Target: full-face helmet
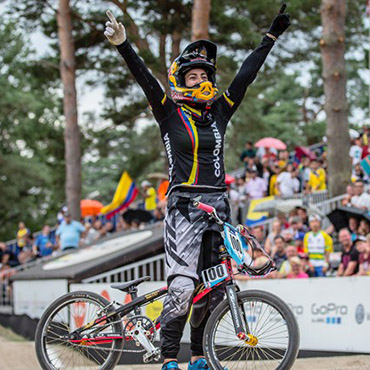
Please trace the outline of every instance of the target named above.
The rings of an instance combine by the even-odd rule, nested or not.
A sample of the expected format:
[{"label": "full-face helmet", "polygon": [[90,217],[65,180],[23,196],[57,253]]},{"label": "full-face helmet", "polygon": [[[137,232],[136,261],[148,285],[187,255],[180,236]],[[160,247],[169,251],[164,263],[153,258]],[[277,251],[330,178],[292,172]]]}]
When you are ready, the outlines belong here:
[{"label": "full-face helmet", "polygon": [[[206,103],[210,105],[213,101],[217,92],[216,81],[216,62],[217,46],[212,42],[205,40],[198,40],[188,45],[179,56],[175,59],[170,68],[168,76],[172,99],[176,102],[202,103]],[[204,81],[191,87],[187,87],[185,84],[185,74],[189,71],[196,68],[200,68],[205,70],[208,77],[208,81]]]}]

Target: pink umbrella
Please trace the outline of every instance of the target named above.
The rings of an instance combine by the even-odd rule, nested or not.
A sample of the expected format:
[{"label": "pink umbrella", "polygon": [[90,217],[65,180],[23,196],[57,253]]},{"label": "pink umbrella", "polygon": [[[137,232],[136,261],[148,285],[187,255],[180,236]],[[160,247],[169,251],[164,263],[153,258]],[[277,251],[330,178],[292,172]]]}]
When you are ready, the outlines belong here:
[{"label": "pink umbrella", "polygon": [[255,143],[255,147],[259,147],[274,148],[278,150],[285,150],[287,147],[285,143],[278,139],[270,137],[266,137],[259,140]]},{"label": "pink umbrella", "polygon": [[227,185],[232,183],[235,182],[235,178],[232,176],[226,173],[225,176],[225,182]]}]

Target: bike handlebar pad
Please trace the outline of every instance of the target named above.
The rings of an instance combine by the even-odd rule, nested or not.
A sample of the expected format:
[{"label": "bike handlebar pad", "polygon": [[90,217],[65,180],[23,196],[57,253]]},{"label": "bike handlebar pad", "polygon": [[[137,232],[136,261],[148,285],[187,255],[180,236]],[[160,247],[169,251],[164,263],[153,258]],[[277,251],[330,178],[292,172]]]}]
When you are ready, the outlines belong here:
[{"label": "bike handlebar pad", "polygon": [[214,210],[214,208],[213,207],[203,203],[199,202],[198,203],[197,208],[202,210],[208,213],[212,213]]}]

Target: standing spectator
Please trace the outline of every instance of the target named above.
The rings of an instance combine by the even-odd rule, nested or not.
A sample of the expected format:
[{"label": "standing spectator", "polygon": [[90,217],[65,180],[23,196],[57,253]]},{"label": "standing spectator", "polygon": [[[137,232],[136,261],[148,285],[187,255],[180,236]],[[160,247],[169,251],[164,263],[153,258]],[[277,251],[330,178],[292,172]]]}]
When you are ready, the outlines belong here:
[{"label": "standing spectator", "polygon": [[[270,168],[268,161],[268,160],[265,159],[261,161],[262,166],[262,170],[261,177],[263,178],[267,185],[269,185],[270,179],[271,173],[272,175]],[[268,190],[269,192],[269,189]]]},{"label": "standing spectator", "polygon": [[63,206],[60,210],[57,215],[57,224],[59,225],[64,221],[65,213],[69,211],[68,210],[67,206]]},{"label": "standing spectator", "polygon": [[249,141],[245,144],[245,148],[241,154],[240,159],[246,166],[246,164],[249,158],[254,159],[256,156],[256,151],[253,147],[253,143]]},{"label": "standing spectator", "polygon": [[297,212],[297,215],[300,219],[303,224],[303,228],[306,227],[308,228],[309,225],[308,216],[307,210],[303,207],[298,206],[298,207],[295,208]]},{"label": "standing spectator", "polygon": [[359,253],[355,246],[355,242],[362,240],[357,238],[352,244],[351,235],[348,229],[345,228],[340,230],[338,235],[339,241],[342,247],[341,258],[337,273],[337,276],[350,276],[355,274],[358,272],[359,258]]},{"label": "standing spectator", "polygon": [[286,171],[282,172],[277,178],[277,183],[278,189],[280,196],[285,197],[290,197],[299,192],[300,184],[298,178],[297,179],[298,174],[298,170],[294,168],[293,164],[288,164]]},{"label": "standing spectator", "polygon": [[253,166],[250,171],[250,173],[251,177],[247,183],[246,188],[250,199],[258,199],[262,198],[267,195],[266,194],[267,189],[267,185],[263,179],[259,177],[257,177],[257,167]]},{"label": "standing spectator", "polygon": [[60,248],[63,251],[71,249],[78,249],[81,235],[85,230],[84,226],[79,222],[72,219],[70,213],[66,211],[64,220],[58,228],[56,232],[56,236],[57,244]]},{"label": "standing spectator", "polygon": [[0,267],[2,270],[18,266],[20,264],[16,255],[4,242],[0,242],[0,263],[1,263]]},{"label": "standing spectator", "polygon": [[57,249],[56,248],[56,243],[55,238],[51,236],[50,232],[50,228],[48,225],[44,225],[41,234],[38,235],[32,248],[32,252],[34,256],[39,257],[44,257],[52,254],[53,250]]},{"label": "standing spectator", "polygon": [[325,276],[327,270],[329,265],[329,256],[332,251],[333,253],[333,243],[332,239],[325,231],[321,230],[321,219],[319,215],[311,215],[309,218],[309,224],[311,231],[307,233],[304,238],[304,251],[308,254],[310,263],[314,266],[315,272],[315,277],[321,277]]},{"label": "standing spectator", "polygon": [[370,143],[370,127],[367,125],[363,125],[363,131],[361,135],[362,145],[364,146],[368,146]]},{"label": "standing spectator", "polygon": [[30,233],[29,229],[27,228],[26,227],[24,222],[22,220],[19,224],[17,233],[16,237],[17,241],[17,245],[19,249],[20,252],[21,250],[22,252],[23,248],[27,247],[29,243]]},{"label": "standing spectator", "polygon": [[360,163],[357,163],[354,167],[352,173],[351,180],[354,182],[358,180],[362,180],[364,183],[368,183],[369,178],[368,177],[364,172],[362,168]]},{"label": "standing spectator", "polygon": [[311,171],[309,175],[309,179],[307,183],[307,191],[310,192],[314,192],[324,190],[326,190],[326,172],[322,167],[321,169],[321,164],[319,160],[315,159],[311,161]]},{"label": "standing spectator", "polygon": [[299,190],[303,191],[305,189],[306,185],[309,180],[309,176],[311,171],[310,165],[311,161],[309,157],[303,157],[301,163],[298,168],[299,168],[299,177],[301,181],[301,189]]},{"label": "standing spectator", "polygon": [[144,180],[141,185],[143,192],[142,190],[142,195],[144,199],[144,209],[148,211],[153,212],[156,208],[157,204],[156,199],[156,192],[154,188],[150,182],[146,180]]},{"label": "standing spectator", "polygon": [[91,227],[89,229],[85,228],[86,229],[85,240],[85,244],[89,245],[97,240],[105,234],[105,230],[103,230],[103,228],[101,220],[97,219],[93,222],[93,223]]},{"label": "standing spectator", "polygon": [[271,175],[270,176],[268,190],[269,188],[269,195],[272,196],[279,195],[279,193],[277,185],[277,178],[282,171],[283,169],[279,167],[280,166],[276,163],[274,163],[271,169],[272,169]]},{"label": "standing spectator", "polygon": [[295,278],[307,278],[309,277],[307,273],[304,272],[302,262],[299,257],[296,256],[291,258],[290,263],[291,267],[291,271],[287,276],[288,279]]},{"label": "standing spectator", "polygon": [[359,138],[358,138],[354,140],[354,145],[351,146],[349,154],[352,160],[352,165],[354,166],[359,163],[360,163],[362,155],[361,139]]},{"label": "standing spectator", "polygon": [[236,177],[236,189],[238,193],[238,197],[237,218],[237,222],[244,225],[246,217],[247,211],[247,202],[248,196],[247,185],[243,176],[240,176]]},{"label": "standing spectator", "polygon": [[361,180],[357,180],[354,184],[354,195],[351,200],[351,205],[354,207],[367,210],[370,210],[370,195],[364,191],[364,182]]},{"label": "standing spectator", "polygon": [[280,235],[279,235],[274,238],[274,242],[275,244],[272,250],[271,256],[274,262],[277,269],[278,270],[280,269],[283,263],[287,258],[285,250],[286,248],[286,244],[282,236]]}]

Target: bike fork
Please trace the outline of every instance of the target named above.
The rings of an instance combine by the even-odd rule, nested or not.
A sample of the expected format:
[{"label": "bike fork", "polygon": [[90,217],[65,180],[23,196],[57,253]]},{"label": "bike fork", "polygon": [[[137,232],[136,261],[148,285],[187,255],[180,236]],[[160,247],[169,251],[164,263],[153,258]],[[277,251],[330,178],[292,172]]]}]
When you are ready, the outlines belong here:
[{"label": "bike fork", "polygon": [[226,285],[226,291],[228,299],[231,314],[235,330],[236,335],[239,339],[244,340],[248,339],[249,331],[248,325],[246,321],[247,320],[243,320],[238,303],[237,294],[235,287],[235,285]]}]

